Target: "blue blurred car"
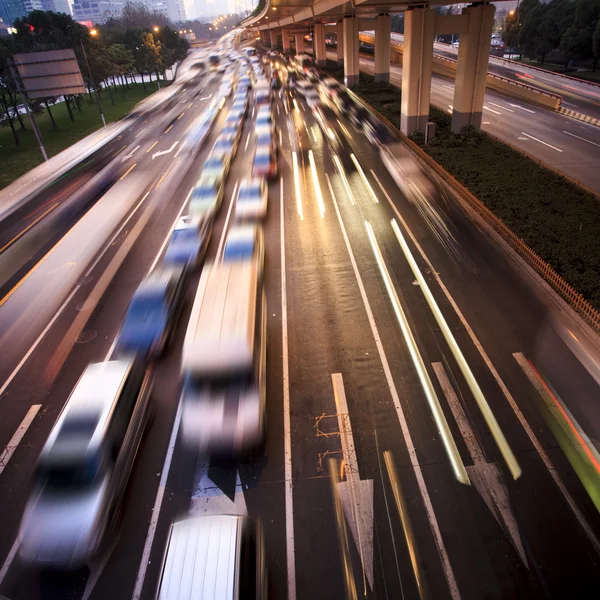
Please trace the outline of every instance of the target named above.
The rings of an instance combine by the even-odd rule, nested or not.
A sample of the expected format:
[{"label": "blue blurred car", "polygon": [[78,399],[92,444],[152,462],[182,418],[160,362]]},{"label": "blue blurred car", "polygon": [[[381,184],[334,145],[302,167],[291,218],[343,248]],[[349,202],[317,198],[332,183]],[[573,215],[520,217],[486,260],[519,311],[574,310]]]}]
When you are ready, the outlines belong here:
[{"label": "blue blurred car", "polygon": [[158,268],[151,272],[142,282],[136,291],[129,305],[117,342],[117,350],[122,353],[135,353],[147,358],[155,358],[162,354],[168,346],[174,332],[183,305],[184,269],[180,266]]},{"label": "blue blurred car", "polygon": [[181,218],[173,231],[163,259],[163,264],[168,265],[178,265],[184,268],[192,268],[198,265],[205,254],[212,231],[212,214],[209,214],[203,218],[195,218],[185,217]]}]

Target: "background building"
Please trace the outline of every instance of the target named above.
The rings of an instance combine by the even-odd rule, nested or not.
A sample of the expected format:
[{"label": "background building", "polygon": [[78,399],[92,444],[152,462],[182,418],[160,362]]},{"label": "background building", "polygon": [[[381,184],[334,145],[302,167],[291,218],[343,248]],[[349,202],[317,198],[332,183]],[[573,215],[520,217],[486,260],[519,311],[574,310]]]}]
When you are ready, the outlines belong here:
[{"label": "background building", "polygon": [[12,24],[14,20],[27,14],[33,10],[43,10],[41,0],[0,0],[0,17],[5,24]]},{"label": "background building", "polygon": [[69,4],[67,0],[41,0],[42,9],[46,11],[51,11],[71,15],[71,9]]},{"label": "background building", "polygon": [[126,0],[75,0],[72,6],[74,19],[78,21],[91,21],[95,23],[104,23],[109,17],[118,17],[121,13]]}]

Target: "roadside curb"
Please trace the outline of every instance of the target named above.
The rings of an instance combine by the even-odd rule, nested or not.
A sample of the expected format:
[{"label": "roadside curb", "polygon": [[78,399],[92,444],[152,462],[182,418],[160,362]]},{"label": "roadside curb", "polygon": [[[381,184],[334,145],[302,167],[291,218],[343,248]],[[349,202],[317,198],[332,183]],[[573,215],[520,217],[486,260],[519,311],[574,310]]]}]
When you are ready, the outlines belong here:
[{"label": "roadside curb", "polygon": [[586,123],[600,127],[600,119],[591,117],[563,107],[559,107],[556,112],[577,120],[582,121]]},{"label": "roadside curb", "polygon": [[424,163],[429,167],[490,227],[507,243],[528,266],[532,269],[581,317],[597,332],[600,331],[600,313],[579,293],[557,273],[499,218],[495,215],[472,193],[421,148],[398,129],[387,119],[353,92],[349,89],[348,92],[355,101],[369,110],[384,124]]}]

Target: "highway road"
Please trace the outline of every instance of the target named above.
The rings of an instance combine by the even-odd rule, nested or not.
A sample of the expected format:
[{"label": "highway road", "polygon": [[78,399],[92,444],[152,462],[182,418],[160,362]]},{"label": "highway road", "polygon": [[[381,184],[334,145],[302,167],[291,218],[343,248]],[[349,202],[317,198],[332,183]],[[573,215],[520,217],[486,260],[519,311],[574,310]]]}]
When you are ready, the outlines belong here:
[{"label": "highway road", "polygon": [[[283,95],[272,104],[280,145],[277,177],[269,184],[269,210],[265,225],[265,281],[268,309],[267,409],[268,432],[265,450],[238,462],[212,461],[185,448],[179,434],[179,355],[192,299],[188,297],[172,351],[155,368],[155,416],[140,449],[124,505],[120,533],[101,560],[80,572],[64,575],[31,572],[15,558],[17,527],[28,495],[36,458],[71,389],[88,363],[107,357],[133,291],[161,252],[171,226],[184,209],[199,170],[226,117],[230,100],[220,113],[209,138],[175,189],[157,187],[162,175],[174,165],[174,152],[152,159],[145,145],[137,151],[135,172],[148,174],[152,192],[114,239],[12,380],[2,369],[0,448],[5,448],[27,414],[39,407],[9,461],[0,467],[0,593],[12,600],[47,598],[154,598],[169,524],[175,517],[227,511],[259,518],[265,528],[272,598],[344,598],[344,578],[327,461],[333,458],[343,480],[337,489],[344,507],[350,543],[350,561],[359,597],[376,598],[497,598],[585,598],[599,583],[600,517],[538,410],[539,397],[522,355],[543,375],[592,439],[600,439],[595,411],[597,384],[557,334],[556,310],[527,273],[450,195],[442,194],[433,204],[437,219],[403,195],[382,163],[379,152],[349,121],[325,110],[325,131],[301,99]],[[454,353],[424,297],[425,281],[523,473],[514,480],[465,378],[463,362]],[[247,117],[207,256],[214,259],[229,227],[237,182],[251,170],[254,108]],[[121,248],[131,242],[130,251],[59,369],[48,369],[87,299]],[[169,133],[146,122],[158,149],[167,151],[189,122],[203,110],[219,84],[198,82],[203,92]],[[458,482],[446,449],[453,440],[471,485]],[[400,485],[412,533],[407,540],[393,492]],[[422,383],[429,379],[442,412],[433,413]],[[25,356],[17,345],[7,358],[18,365]],[[441,436],[435,418],[447,421],[449,438]],[[407,245],[401,247],[391,223],[394,218]],[[332,134],[344,142],[337,149],[329,143]],[[391,453],[395,469],[386,468],[385,453]],[[572,325],[572,335],[585,335]]]},{"label": "highway road", "polygon": [[[600,192],[600,173],[595,169],[600,153],[600,128],[502,95],[486,89],[482,126],[483,130],[542,161],[595,191]],[[454,81],[433,74],[431,93],[431,104],[451,114],[454,91]],[[361,70],[373,75],[373,59],[362,54],[359,60]],[[401,87],[401,67],[391,65],[390,80],[393,85]],[[328,52],[328,58],[335,60],[335,52]]]},{"label": "highway road", "polygon": [[[498,57],[490,56],[488,67],[488,72],[516,81],[529,84],[547,91],[561,95],[563,99],[562,106],[593,118],[600,118],[600,86],[590,84],[567,77],[562,77],[540,69],[532,68]],[[436,42],[433,49],[436,53],[456,60],[458,49],[448,44]],[[403,35],[392,33],[393,39],[403,43]]]}]

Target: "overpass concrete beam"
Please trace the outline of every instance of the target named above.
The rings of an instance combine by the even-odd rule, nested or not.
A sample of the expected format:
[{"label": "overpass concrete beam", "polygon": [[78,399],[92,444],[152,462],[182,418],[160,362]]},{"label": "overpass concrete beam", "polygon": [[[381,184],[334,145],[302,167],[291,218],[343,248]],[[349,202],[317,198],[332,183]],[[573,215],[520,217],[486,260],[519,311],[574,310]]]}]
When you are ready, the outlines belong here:
[{"label": "overpass concrete beam", "polygon": [[336,33],[337,55],[337,64],[341,66],[344,62],[344,38],[343,21],[339,21],[336,25]]},{"label": "overpass concrete beam", "polygon": [[379,15],[376,20],[374,61],[374,71],[375,81],[389,82],[390,76],[391,48],[391,19],[390,15]]},{"label": "overpass concrete beam", "polygon": [[325,29],[323,23],[315,23],[313,31],[313,46],[315,59],[318,67],[325,67],[327,62],[325,36]]},{"label": "overpass concrete beam", "polygon": [[295,50],[296,54],[300,54],[304,53],[304,34],[300,33],[296,33],[294,37],[295,37]]},{"label": "overpass concrete beam", "polygon": [[260,31],[260,34],[262,45],[268,48],[270,48],[270,36],[268,31]]},{"label": "overpass concrete beam", "polygon": [[402,73],[401,122],[401,129],[407,136],[417,131],[425,131],[429,113],[435,15],[433,9],[423,8],[417,8],[405,11],[403,64]]},{"label": "overpass concrete beam", "polygon": [[278,30],[272,29],[271,29],[269,33],[270,33],[270,45],[271,49],[277,49],[279,44],[278,40],[279,34]]},{"label": "overpass concrete beam", "polygon": [[344,81],[346,86],[351,87],[356,87],[359,83],[359,20],[354,17],[344,17],[342,24],[343,30],[343,46],[344,68]]},{"label": "overpass concrete beam", "polygon": [[457,133],[465,127],[470,126],[480,130],[481,124],[490,48],[495,12],[495,5],[479,5],[463,9],[463,15],[468,15],[468,28],[461,35],[457,59],[455,87],[451,129]]}]

